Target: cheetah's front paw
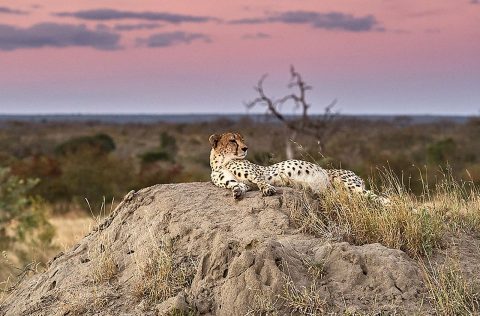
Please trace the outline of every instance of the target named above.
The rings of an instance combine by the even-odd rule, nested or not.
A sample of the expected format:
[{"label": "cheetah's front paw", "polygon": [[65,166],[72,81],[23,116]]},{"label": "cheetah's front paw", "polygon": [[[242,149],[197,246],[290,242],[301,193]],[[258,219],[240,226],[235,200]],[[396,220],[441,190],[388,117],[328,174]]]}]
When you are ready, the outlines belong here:
[{"label": "cheetah's front paw", "polygon": [[276,190],[274,186],[269,185],[262,187],[262,192],[264,196],[271,196],[275,194],[276,194]]},{"label": "cheetah's front paw", "polygon": [[239,200],[237,199],[241,199],[244,194],[244,193],[241,188],[237,186],[232,189],[232,192],[234,199]]},{"label": "cheetah's front paw", "polygon": [[250,188],[246,185],[242,183],[237,184],[232,190],[232,192],[234,199],[241,199],[249,189]]}]

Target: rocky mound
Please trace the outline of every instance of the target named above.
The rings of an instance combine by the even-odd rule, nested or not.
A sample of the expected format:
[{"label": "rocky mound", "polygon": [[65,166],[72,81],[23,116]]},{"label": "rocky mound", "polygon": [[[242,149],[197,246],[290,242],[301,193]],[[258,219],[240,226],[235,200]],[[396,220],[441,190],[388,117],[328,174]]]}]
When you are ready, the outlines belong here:
[{"label": "rocky mound", "polygon": [[113,213],[68,252],[59,254],[50,262],[47,270],[22,281],[0,309],[1,315],[174,315],[242,315],[327,314],[364,312],[375,313],[383,311],[408,314],[422,310],[423,289],[420,270],[416,263],[401,251],[389,249],[379,244],[356,246],[343,242],[335,242],[300,233],[289,220],[289,200],[295,193],[289,189],[276,196],[264,197],[258,192],[249,192],[242,201],[234,201],[228,191],[217,188],[209,183],[159,185],[129,193]]}]

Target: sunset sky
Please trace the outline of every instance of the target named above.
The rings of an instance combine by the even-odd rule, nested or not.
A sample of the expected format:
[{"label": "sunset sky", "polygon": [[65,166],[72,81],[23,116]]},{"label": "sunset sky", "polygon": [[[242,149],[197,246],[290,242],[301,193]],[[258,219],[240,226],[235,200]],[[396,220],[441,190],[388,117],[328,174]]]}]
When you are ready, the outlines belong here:
[{"label": "sunset sky", "polygon": [[31,0],[0,0],[0,114],[11,113],[245,113],[243,102],[256,98],[253,87],[263,74],[269,73],[264,85],[267,93],[277,97],[288,93],[289,67],[293,64],[313,88],[308,96],[313,112],[319,112],[334,99],[338,99],[337,110],[346,114],[447,114],[480,115],[480,0],[272,0],[266,1],[154,0]]}]

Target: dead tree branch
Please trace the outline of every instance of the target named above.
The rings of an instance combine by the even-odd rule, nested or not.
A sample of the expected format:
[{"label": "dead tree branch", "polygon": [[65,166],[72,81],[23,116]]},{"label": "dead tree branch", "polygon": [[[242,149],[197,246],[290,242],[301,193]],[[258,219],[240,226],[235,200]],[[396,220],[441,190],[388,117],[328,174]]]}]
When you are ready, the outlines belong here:
[{"label": "dead tree branch", "polygon": [[[332,111],[338,100],[333,100],[330,104],[325,107],[323,114],[317,115],[312,115],[308,113],[311,106],[306,99],[306,92],[313,89],[302,78],[299,72],[298,73],[292,65],[290,71],[290,83],[286,86],[290,89],[297,90],[280,98],[276,99],[266,95],[263,85],[267,75],[263,75],[258,82],[254,89],[259,96],[251,102],[246,103],[247,108],[252,108],[256,106],[262,106],[266,107],[268,113],[273,116],[286,126],[291,132],[306,135],[315,138],[319,143],[323,151],[325,140],[331,135],[338,130],[339,124],[333,124],[338,117],[338,112]],[[295,110],[301,110],[301,117],[288,117],[282,113],[281,108],[286,104],[292,104]]]}]

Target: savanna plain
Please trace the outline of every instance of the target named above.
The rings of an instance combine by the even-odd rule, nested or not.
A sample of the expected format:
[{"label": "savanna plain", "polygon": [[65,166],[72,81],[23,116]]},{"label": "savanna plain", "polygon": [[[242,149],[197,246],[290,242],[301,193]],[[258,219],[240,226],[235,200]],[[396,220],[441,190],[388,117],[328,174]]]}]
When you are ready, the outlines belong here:
[{"label": "savanna plain", "polygon": [[[2,256],[0,264],[1,302],[11,296],[22,282],[48,269],[47,262],[60,252],[66,252],[108,217],[127,193],[159,184],[194,182],[208,182],[210,178],[209,154],[211,148],[208,142],[209,135],[226,131],[238,131],[244,136],[249,147],[247,159],[258,164],[266,165],[285,160],[288,155],[316,163],[325,168],[340,168],[352,170],[367,181],[367,186],[389,198],[389,205],[381,205],[362,196],[352,196],[340,188],[315,196],[304,190],[286,191],[280,206],[295,233],[333,243],[346,242],[353,246],[377,245],[402,252],[420,272],[421,287],[418,294],[419,306],[403,309],[401,299],[396,306],[372,308],[350,306],[334,298],[328,299],[315,287],[334,278],[334,266],[324,260],[301,260],[310,279],[302,283],[294,278],[284,278],[278,291],[268,296],[252,295],[252,305],[246,312],[251,315],[280,315],[285,313],[309,315],[375,315],[386,314],[478,315],[480,311],[480,194],[480,118],[472,117],[459,122],[445,118],[420,123],[408,117],[381,119],[339,116],[328,123],[329,133],[320,141],[298,133],[292,142],[291,132],[278,122],[245,116],[237,119],[223,118],[202,122],[110,123],[98,121],[0,121],[0,245]],[[156,306],[179,293],[190,293],[200,258],[194,258],[186,263],[180,260],[173,241],[162,243],[149,264],[142,265],[143,278],[150,281],[134,288],[134,299]],[[91,275],[92,284],[102,284],[116,278],[121,266],[107,254],[100,255],[97,268]],[[163,314],[178,315],[201,314],[202,307],[196,298],[191,298],[187,307],[176,307]],[[94,314],[93,310],[70,308],[71,314]],[[93,306],[97,313],[104,308],[102,304]],[[210,313],[220,313],[218,307],[211,307]],[[289,270],[286,260],[279,270]],[[408,292],[399,285],[399,292]]]}]

